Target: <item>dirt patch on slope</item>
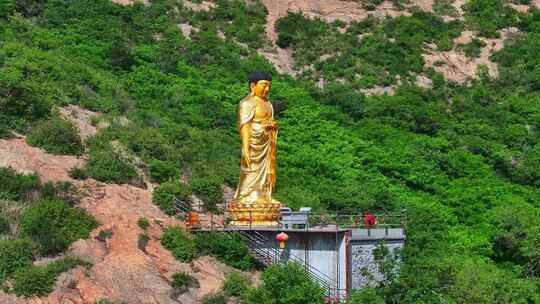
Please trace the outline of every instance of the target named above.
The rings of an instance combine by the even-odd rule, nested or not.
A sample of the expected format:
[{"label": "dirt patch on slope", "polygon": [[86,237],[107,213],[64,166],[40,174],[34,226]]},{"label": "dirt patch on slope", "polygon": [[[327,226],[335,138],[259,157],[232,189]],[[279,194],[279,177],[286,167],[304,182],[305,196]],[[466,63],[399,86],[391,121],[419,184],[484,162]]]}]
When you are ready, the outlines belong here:
[{"label": "dirt patch on slope", "polygon": [[72,181],[67,172],[74,167],[81,166],[84,162],[84,158],[77,158],[73,156],[55,155],[47,153],[42,149],[30,146],[26,142],[24,137],[5,140],[0,139],[0,167],[11,167],[17,171],[23,173],[37,173],[42,182]]},{"label": "dirt patch on slope", "polygon": [[98,127],[94,126],[91,121],[93,116],[94,117],[100,114],[80,107],[75,105],[69,105],[58,109],[62,117],[69,120],[75,124],[79,129],[80,135],[83,140],[95,135],[98,131]]}]

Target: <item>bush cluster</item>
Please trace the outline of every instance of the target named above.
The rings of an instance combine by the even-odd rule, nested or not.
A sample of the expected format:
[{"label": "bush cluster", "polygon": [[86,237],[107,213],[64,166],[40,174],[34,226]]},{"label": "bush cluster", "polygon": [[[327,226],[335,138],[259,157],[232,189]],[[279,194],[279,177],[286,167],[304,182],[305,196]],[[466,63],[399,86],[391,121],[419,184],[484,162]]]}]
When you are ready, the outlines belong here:
[{"label": "bush cluster", "polygon": [[17,173],[14,169],[2,167],[0,170],[0,199],[22,200],[30,198],[31,194],[39,189],[39,177],[35,174],[21,174]]},{"label": "bush cluster", "polygon": [[172,286],[174,291],[174,295],[177,296],[186,292],[191,288],[199,288],[200,286],[199,282],[196,278],[185,272],[177,272],[179,273],[175,273],[172,277],[172,281],[171,286]]},{"label": "bush cluster", "polygon": [[206,211],[215,213],[219,211],[217,206],[223,204],[224,200],[222,188],[223,180],[215,176],[211,176],[207,177],[191,178],[190,183],[193,192],[204,202],[204,207]]},{"label": "bush cluster", "polygon": [[34,254],[33,253],[33,245],[30,240],[23,238],[19,239],[13,240],[0,240],[0,283],[4,281],[7,277],[11,275],[18,269],[32,264]]},{"label": "bush cluster", "polygon": [[212,255],[222,262],[235,268],[243,270],[248,270],[253,268],[258,265],[255,260],[251,255],[248,247],[243,239],[239,235],[235,234],[232,235],[227,233],[213,232],[214,233],[198,234],[196,238],[196,245],[201,255]]},{"label": "bush cluster", "polygon": [[324,289],[317,283],[311,280],[307,272],[299,265],[292,263],[286,264],[275,264],[267,268],[262,275],[262,282],[260,287],[250,290],[246,298],[246,304],[268,304],[272,303],[279,304],[300,304],[304,303],[321,304],[325,303],[324,299],[325,293]]},{"label": "bush cluster", "polygon": [[243,296],[249,288],[250,283],[248,278],[246,278],[243,274],[236,272],[232,272],[227,274],[225,278],[224,284],[222,289],[227,296],[234,296],[236,297]]},{"label": "bush cluster", "polygon": [[87,238],[90,231],[97,227],[97,223],[95,219],[82,210],[71,207],[65,202],[57,200],[47,200],[36,203],[25,211],[21,220],[21,231],[22,235],[27,236],[39,245],[39,251],[43,254],[52,254],[59,253],[66,249],[73,242],[81,238]]},{"label": "bush cluster", "polygon": [[170,250],[173,255],[179,260],[183,262],[190,262],[198,256],[198,251],[197,246],[194,240],[188,235],[179,227],[173,227],[166,229],[161,238],[161,243],[166,249]]},{"label": "bush cluster", "polygon": [[14,284],[12,288],[14,293],[19,296],[30,297],[39,296],[37,297],[45,296],[53,290],[56,279],[60,274],[79,265],[87,267],[91,265],[90,264],[77,258],[67,257],[50,263],[45,266],[31,266],[19,268],[13,275],[13,280]]},{"label": "bush cluster", "polygon": [[89,176],[103,182],[118,183],[135,183],[138,177],[137,173],[134,167],[130,164],[129,160],[110,144],[102,144],[91,148],[89,156],[90,158],[83,170],[83,172],[73,172],[73,174],[83,176]]},{"label": "bush cluster", "polygon": [[189,186],[182,183],[178,181],[172,181],[163,183],[154,190],[152,199],[155,204],[159,206],[162,211],[169,215],[174,215],[175,213],[173,205],[173,198],[175,197],[189,204],[191,201],[190,194],[191,196],[191,190]]},{"label": "bush cluster", "polygon": [[28,135],[27,137],[27,141],[30,145],[42,148],[50,153],[57,154],[69,154],[80,155],[85,151],[80,137],[78,128],[70,121],[59,118],[53,118],[53,119],[42,121],[36,124]]}]

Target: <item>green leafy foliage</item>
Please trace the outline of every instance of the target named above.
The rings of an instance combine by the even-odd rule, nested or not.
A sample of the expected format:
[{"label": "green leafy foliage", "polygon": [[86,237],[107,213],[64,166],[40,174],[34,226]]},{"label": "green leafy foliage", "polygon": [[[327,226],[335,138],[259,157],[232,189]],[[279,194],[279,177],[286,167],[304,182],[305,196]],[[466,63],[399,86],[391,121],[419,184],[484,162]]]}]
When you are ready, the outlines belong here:
[{"label": "green leafy foliage", "polygon": [[18,269],[32,264],[33,256],[33,245],[28,239],[22,238],[21,239],[11,240],[0,240],[0,282],[3,282],[7,277],[11,275]]},{"label": "green leafy foliage", "polygon": [[307,303],[320,304],[324,303],[324,291],[317,282],[312,281],[308,275],[301,266],[292,263],[286,264],[275,264],[267,268],[262,275],[262,282],[260,287],[251,290],[247,296],[246,303],[251,304],[259,303],[260,304],[268,304],[272,303],[279,304],[296,304]]},{"label": "green leafy foliage", "polygon": [[421,55],[425,43],[435,43],[440,50],[450,50],[453,45],[452,39],[458,37],[464,26],[457,21],[449,22],[444,22],[442,18],[426,12],[414,11],[411,16],[402,16],[394,18],[389,18],[383,21],[375,18],[368,18],[364,20],[352,23],[348,28],[346,33],[340,33],[336,27],[326,23],[320,19],[313,19],[307,18],[300,13],[290,13],[277,21],[276,28],[278,35],[277,44],[283,48],[293,48],[295,62],[298,67],[314,65],[301,76],[307,79],[317,81],[321,78],[343,82],[350,83],[356,88],[363,87],[371,87],[375,85],[389,85],[395,82],[395,76],[406,77],[413,73],[420,73],[423,69],[423,59]]},{"label": "green leafy foliage", "polygon": [[176,166],[170,163],[158,160],[152,160],[149,165],[150,176],[153,181],[161,183],[174,179],[179,177],[179,171]]},{"label": "green leafy foliage", "polygon": [[146,218],[142,217],[140,218],[139,219],[137,223],[138,225],[141,229],[146,230],[150,225],[149,221]]},{"label": "green leafy foliage", "polygon": [[457,46],[462,49],[465,54],[469,57],[473,58],[477,58],[480,56],[481,50],[482,48],[486,46],[486,43],[481,40],[477,38],[473,38],[472,41],[466,44],[461,44]]},{"label": "green leafy foliage", "polygon": [[495,32],[499,29],[511,26],[518,24],[519,18],[519,14],[505,3],[503,0],[471,0],[463,6],[465,13],[466,20],[474,29],[479,31],[482,36],[489,37],[499,37],[499,33]]},{"label": "green leafy foliage", "polygon": [[27,142],[31,145],[45,149],[47,152],[55,154],[68,154],[81,155],[84,149],[79,133],[78,128],[69,121],[58,118],[45,121],[39,123],[33,127],[27,138]]},{"label": "green leafy foliage", "polygon": [[196,242],[197,248],[201,255],[212,255],[222,262],[235,268],[243,270],[248,270],[254,268],[256,265],[256,261],[250,254],[249,249],[242,238],[238,235],[231,235],[224,233],[214,232],[216,233],[210,233],[197,235]]},{"label": "green leafy foliage", "polygon": [[222,190],[223,180],[214,176],[207,177],[193,178],[190,182],[191,187],[193,191],[199,198],[203,200],[204,204],[204,208],[208,211],[213,212],[218,212],[217,204],[222,204],[224,201],[223,194]]},{"label": "green leafy foliage", "polygon": [[16,295],[25,297],[42,296],[48,295],[54,288],[54,286],[57,276],[66,271],[77,266],[90,266],[90,264],[77,258],[67,257],[50,263],[45,266],[32,266],[20,268],[13,274],[13,280],[14,282],[13,291]]},{"label": "green leafy foliage", "polygon": [[174,295],[177,296],[186,292],[191,288],[199,288],[200,286],[199,282],[196,278],[185,272],[179,272],[174,274],[173,273],[171,285],[173,287],[174,291]]},{"label": "green leafy foliage", "polygon": [[244,295],[247,291],[249,287],[250,283],[248,278],[247,278],[242,274],[238,272],[232,272],[227,274],[223,285],[223,292],[228,296],[234,296],[238,297]]},{"label": "green leafy foliage", "polygon": [[152,201],[159,206],[162,211],[169,215],[174,215],[173,198],[175,197],[185,202],[190,202],[191,191],[190,187],[177,181],[175,182],[172,181],[163,183],[158,187],[154,189]]},{"label": "green leafy foliage", "polygon": [[179,227],[172,227],[166,229],[161,238],[161,243],[166,249],[170,250],[173,255],[179,260],[183,262],[189,262],[198,256],[198,251],[196,243],[193,239],[189,236]]},{"label": "green leafy foliage", "polygon": [[72,175],[81,177],[86,175],[94,178],[97,180],[105,182],[124,183],[137,183],[138,176],[136,170],[130,163],[126,156],[122,154],[119,150],[109,143],[100,142],[91,147],[90,152],[90,158],[83,170],[85,173],[73,172]]},{"label": "green leafy foliage", "polygon": [[20,200],[29,199],[33,191],[36,191],[39,187],[39,179],[37,175],[33,174],[21,174],[17,173],[14,169],[7,167],[9,168],[0,168],[0,199],[7,199]]},{"label": "green leafy foliage", "polygon": [[0,236],[3,235],[9,234],[11,231],[10,223],[8,219],[5,216],[1,215],[0,216]]},{"label": "green leafy foliage", "polygon": [[81,238],[87,238],[91,230],[97,227],[97,223],[95,219],[82,210],[71,207],[63,201],[55,200],[48,200],[37,203],[26,210],[22,217],[21,224],[21,230],[22,234],[29,237],[39,245],[40,252],[44,254],[51,254],[58,253],[66,249],[73,242]]},{"label": "green leafy foliage", "polygon": [[203,297],[202,302],[204,304],[225,304],[227,303],[227,299],[224,294],[220,293],[210,293]]}]

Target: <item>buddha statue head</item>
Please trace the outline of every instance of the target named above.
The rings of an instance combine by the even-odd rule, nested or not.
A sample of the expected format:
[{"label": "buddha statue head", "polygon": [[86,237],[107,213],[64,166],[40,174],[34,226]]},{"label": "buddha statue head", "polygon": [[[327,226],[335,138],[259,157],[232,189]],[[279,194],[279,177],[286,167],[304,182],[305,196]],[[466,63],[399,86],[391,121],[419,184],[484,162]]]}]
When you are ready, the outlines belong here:
[{"label": "buddha statue head", "polygon": [[250,95],[258,97],[264,99],[262,100],[267,100],[269,92],[271,87],[272,78],[269,74],[260,71],[256,71],[248,76]]}]

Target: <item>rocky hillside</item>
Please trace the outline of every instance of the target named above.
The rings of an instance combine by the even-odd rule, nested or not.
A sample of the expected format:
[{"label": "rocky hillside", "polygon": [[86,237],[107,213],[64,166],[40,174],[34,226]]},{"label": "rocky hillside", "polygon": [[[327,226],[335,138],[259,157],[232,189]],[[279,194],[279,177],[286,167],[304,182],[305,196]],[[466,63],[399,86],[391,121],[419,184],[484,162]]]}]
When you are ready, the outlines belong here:
[{"label": "rocky hillside", "polygon": [[[74,186],[77,194],[77,207],[81,208],[97,219],[101,226],[91,231],[88,239],[76,241],[62,255],[51,257],[42,257],[34,261],[34,265],[45,265],[65,256],[77,257],[90,262],[92,266],[88,268],[80,266],[68,271],[57,278],[53,291],[46,297],[34,298],[30,300],[0,291],[0,303],[103,303],[107,300],[125,303],[199,303],[206,295],[220,290],[226,274],[234,269],[208,256],[199,258],[190,263],[183,263],[176,260],[172,254],[161,246],[160,241],[164,228],[174,226],[184,226],[182,222],[164,213],[152,201],[152,184],[141,188],[127,184],[103,183],[91,178],[82,180],[75,180],[70,177],[69,171],[86,163],[88,156],[55,155],[27,144],[24,135],[10,139],[0,139],[0,166],[12,168],[21,173],[36,173],[42,183],[52,182],[57,183],[68,182]],[[94,112],[82,109],[75,105],[60,109],[63,114],[77,124],[83,138],[93,135],[98,131],[90,122],[91,117],[98,116]],[[174,289],[171,285],[173,275],[179,272],[193,274],[200,284],[199,288],[178,296],[174,296]],[[150,223],[148,228],[143,229],[137,224],[142,217]],[[140,239],[143,234],[149,238],[141,249]],[[7,205],[0,204],[3,209]]]}]

